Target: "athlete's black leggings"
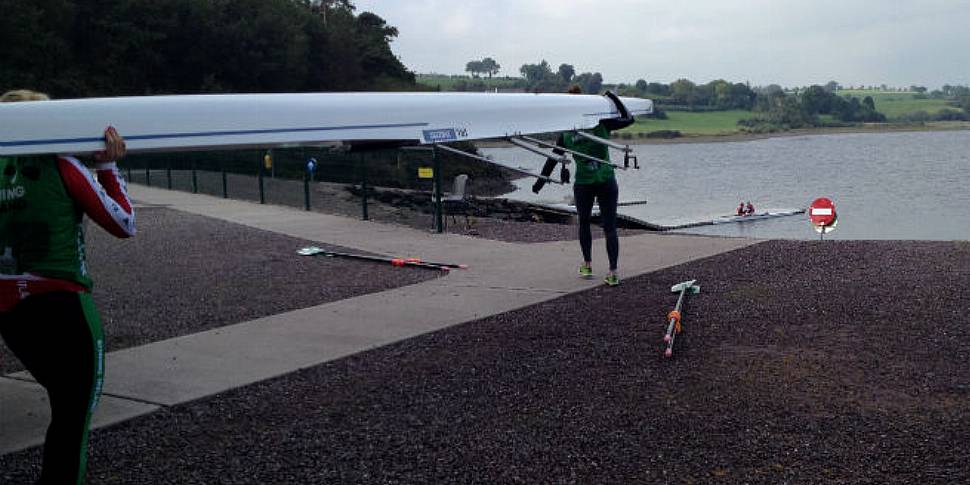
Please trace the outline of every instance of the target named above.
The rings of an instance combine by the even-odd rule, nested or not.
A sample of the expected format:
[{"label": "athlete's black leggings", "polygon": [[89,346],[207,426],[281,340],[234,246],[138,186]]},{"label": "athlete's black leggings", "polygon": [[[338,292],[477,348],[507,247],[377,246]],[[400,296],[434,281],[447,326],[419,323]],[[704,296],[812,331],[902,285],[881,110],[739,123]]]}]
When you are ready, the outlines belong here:
[{"label": "athlete's black leggings", "polygon": [[609,261],[610,271],[616,271],[618,259],[618,240],[616,226],[616,217],[618,198],[618,188],[615,178],[606,182],[593,184],[582,184],[574,183],[574,196],[579,219],[579,239],[584,261],[591,261],[591,251],[592,239],[590,221],[594,199],[598,201],[604,234],[606,239],[606,248]]},{"label": "athlete's black leggings", "polygon": [[52,419],[47,431],[43,455],[42,484],[74,484],[83,482],[86,464],[86,455],[89,421],[100,395],[103,372],[103,342],[100,320],[89,293],[51,292],[26,298],[9,311],[0,314],[0,334],[6,344],[32,375],[48,392]]}]

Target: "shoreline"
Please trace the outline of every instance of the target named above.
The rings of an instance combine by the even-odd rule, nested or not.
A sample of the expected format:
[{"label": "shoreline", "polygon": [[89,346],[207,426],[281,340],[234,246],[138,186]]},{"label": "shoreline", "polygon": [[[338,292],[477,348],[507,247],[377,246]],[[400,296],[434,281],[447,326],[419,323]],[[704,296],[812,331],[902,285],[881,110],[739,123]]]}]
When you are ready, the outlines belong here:
[{"label": "shoreline", "polygon": [[[676,138],[648,138],[634,136],[628,139],[616,137],[610,139],[619,143],[634,145],[650,145],[704,143],[741,142],[775,138],[805,136],[818,136],[861,133],[882,134],[908,132],[936,132],[965,131],[970,130],[970,122],[934,122],[940,124],[924,125],[892,125],[872,124],[850,127],[811,128],[795,129],[781,132],[767,133],[733,133],[709,135],[686,135]],[[501,140],[474,142],[476,147],[484,148],[507,147],[515,146],[510,143]]]}]

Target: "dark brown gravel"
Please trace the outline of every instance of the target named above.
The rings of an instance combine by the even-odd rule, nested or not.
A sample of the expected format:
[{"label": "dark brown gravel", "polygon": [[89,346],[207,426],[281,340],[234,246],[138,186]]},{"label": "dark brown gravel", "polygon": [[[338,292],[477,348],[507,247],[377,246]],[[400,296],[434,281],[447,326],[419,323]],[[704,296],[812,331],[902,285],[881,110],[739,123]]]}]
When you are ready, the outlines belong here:
[{"label": "dark brown gravel", "polygon": [[[773,241],[630,279],[615,288],[603,287],[436,332],[203,400],[175,407],[93,433],[90,483],[569,483],[950,484],[970,482],[967,448],[970,425],[970,246],[965,242],[909,242]],[[676,300],[670,285],[696,278],[703,292],[687,299],[685,330],[672,361],[660,356],[664,317]],[[21,484],[35,476],[41,453],[35,449],[0,458],[0,482]]]},{"label": "dark brown gravel", "polygon": [[[137,209],[138,233],[133,239],[120,240],[89,224],[87,235],[88,262],[95,284],[93,295],[101,314],[108,352],[356,296],[416,283],[440,276],[438,272],[338,258],[298,256],[295,251],[310,244],[336,250],[361,253],[356,250],[324,245],[231,223],[163,208],[141,207]],[[23,369],[5,346],[0,345],[0,374]]]}]

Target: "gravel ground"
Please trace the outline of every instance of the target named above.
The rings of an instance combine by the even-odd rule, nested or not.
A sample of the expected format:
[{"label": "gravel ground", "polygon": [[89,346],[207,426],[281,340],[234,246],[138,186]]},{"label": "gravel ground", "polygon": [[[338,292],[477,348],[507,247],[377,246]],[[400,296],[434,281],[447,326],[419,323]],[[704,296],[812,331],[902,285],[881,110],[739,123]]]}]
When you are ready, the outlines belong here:
[{"label": "gravel ground", "polygon": [[[627,280],[617,288],[603,287],[432,333],[202,400],[177,406],[93,433],[89,483],[647,483],[870,484],[970,482],[966,447],[970,429],[970,244],[946,242],[772,241]],[[703,292],[687,299],[685,329],[672,360],[661,357],[664,316],[676,301],[670,285],[696,278]],[[0,482],[25,483],[35,477],[41,453],[36,448],[0,458]]]},{"label": "gravel ground", "polygon": [[[440,276],[437,272],[337,258],[297,256],[296,250],[311,244],[349,252],[361,252],[356,250],[324,245],[209,218],[158,207],[137,207],[138,233],[134,239],[118,240],[89,223],[87,247],[89,264],[95,283],[93,295],[101,313],[108,351],[116,350],[356,296],[416,283]],[[0,374],[23,369],[5,346],[0,345]]]}]

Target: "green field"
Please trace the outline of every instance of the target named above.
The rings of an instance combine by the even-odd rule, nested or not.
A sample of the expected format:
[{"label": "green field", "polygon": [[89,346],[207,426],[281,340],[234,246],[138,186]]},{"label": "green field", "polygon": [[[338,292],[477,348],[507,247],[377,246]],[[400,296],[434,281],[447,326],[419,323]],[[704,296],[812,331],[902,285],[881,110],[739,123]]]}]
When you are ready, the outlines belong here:
[{"label": "green field", "polygon": [[442,91],[453,91],[456,84],[462,81],[469,83],[476,83],[480,81],[484,82],[488,89],[512,89],[517,87],[524,81],[520,78],[500,77],[497,76],[492,78],[484,77],[475,79],[468,76],[456,76],[432,74],[416,74],[416,82],[433,88],[439,86]]},{"label": "green field", "polygon": [[905,114],[923,111],[932,114],[949,107],[943,99],[915,99],[915,92],[902,92],[859,90],[838,90],[838,94],[845,97],[853,96],[861,99],[871,95],[875,104],[876,110],[886,115],[890,120]]},{"label": "green field", "polygon": [[732,110],[730,111],[696,112],[668,111],[666,120],[648,119],[640,119],[633,125],[621,131],[631,133],[649,132],[661,130],[670,130],[679,131],[684,135],[714,135],[731,134],[740,132],[740,128],[737,124],[738,120],[752,117],[752,112],[741,110]]},{"label": "green field", "polygon": [[[668,120],[643,119],[620,132],[633,134],[663,130],[679,131],[683,135],[721,135],[738,133],[742,131],[737,124],[738,120],[754,117],[753,112],[740,110],[730,111],[696,112],[667,111]],[[937,99],[914,99],[914,92],[899,92],[856,90],[839,90],[838,95],[861,98],[871,96],[878,111],[884,113],[890,121],[903,115],[920,111],[932,114],[947,108],[956,109],[947,105],[945,100]],[[820,119],[833,121],[829,115],[822,115]]]}]

